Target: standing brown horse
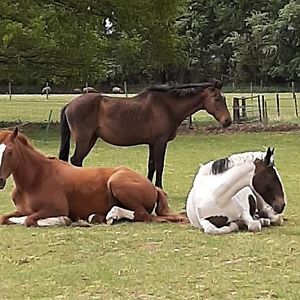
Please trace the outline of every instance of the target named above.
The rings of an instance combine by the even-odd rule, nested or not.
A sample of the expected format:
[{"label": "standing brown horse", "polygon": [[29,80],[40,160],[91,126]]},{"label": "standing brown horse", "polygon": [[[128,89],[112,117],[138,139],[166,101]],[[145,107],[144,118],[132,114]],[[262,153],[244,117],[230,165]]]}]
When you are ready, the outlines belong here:
[{"label": "standing brown horse", "polygon": [[98,137],[109,143],[119,146],[128,146],[142,144],[149,144],[148,179],[152,181],[155,171],[156,175],[155,185],[162,188],[162,176],[167,143],[175,138],[177,129],[185,118],[199,110],[205,110],[212,115],[225,127],[229,126],[232,122],[231,117],[226,105],[225,98],[220,91],[222,84],[219,80],[211,83],[172,87],[155,87],[149,88],[131,99],[110,97],[99,94],[85,94],[76,98],[63,108],[61,114],[61,141],[59,158],[68,162],[71,133],[75,140],[76,146],[74,154],[71,158],[72,165],[82,166],[83,160],[93,147]]},{"label": "standing brown horse", "polygon": [[54,217],[66,216],[74,221],[83,220],[102,222],[111,222],[116,219],[125,218],[135,221],[156,221],[185,222],[187,218],[179,214],[172,214],[169,209],[166,196],[163,191],[156,187],[146,178],[132,170],[124,167],[108,168],[79,168],[57,159],[46,157],[35,149],[24,135],[18,133],[18,128],[13,131],[0,131],[0,188],[4,189],[7,178],[12,174],[15,183],[15,187],[12,193],[12,199],[17,210],[0,217],[0,224],[8,224],[12,222],[10,218],[27,216],[24,221],[26,226],[37,226],[39,220]]}]

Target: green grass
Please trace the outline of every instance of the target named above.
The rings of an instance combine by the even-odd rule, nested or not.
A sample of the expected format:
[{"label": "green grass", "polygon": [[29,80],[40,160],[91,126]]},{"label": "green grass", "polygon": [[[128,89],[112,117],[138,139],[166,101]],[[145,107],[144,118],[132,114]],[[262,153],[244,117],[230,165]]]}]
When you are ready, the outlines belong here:
[{"label": "green grass", "polygon": [[[242,232],[224,236],[206,236],[202,232],[187,225],[126,223],[110,226],[95,226],[91,228],[27,228],[20,226],[4,226],[0,228],[0,299],[274,299],[300,299],[300,222],[299,218],[300,210],[299,194],[300,186],[299,161],[300,134],[296,133],[222,134],[195,135],[179,136],[169,144],[165,163],[164,184],[172,210],[180,210],[184,205],[186,197],[199,164],[235,152],[250,150],[259,150],[268,145],[276,147],[276,165],[280,172],[289,200],[285,215],[288,219],[282,227],[265,228],[259,233]],[[146,175],[147,146],[140,146],[124,148],[112,146],[100,141],[85,161],[85,165],[111,166],[116,165],[127,165]],[[58,134],[55,130],[49,132],[49,142],[44,144],[41,131],[25,131],[33,140],[34,145],[48,155],[56,155],[58,150]],[[11,179],[5,190],[0,192],[0,214],[14,209],[9,199],[12,185]]]}]

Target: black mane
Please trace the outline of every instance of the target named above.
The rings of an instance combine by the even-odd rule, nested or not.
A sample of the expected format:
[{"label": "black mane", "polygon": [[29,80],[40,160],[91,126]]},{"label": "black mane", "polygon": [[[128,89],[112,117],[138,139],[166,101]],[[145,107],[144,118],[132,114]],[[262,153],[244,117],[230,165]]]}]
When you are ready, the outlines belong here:
[{"label": "black mane", "polygon": [[229,160],[226,156],[226,158],[222,158],[214,161],[211,168],[211,171],[213,175],[219,174],[224,172],[228,170],[229,168]]},{"label": "black mane", "polygon": [[200,84],[192,84],[176,85],[172,86],[168,85],[159,85],[150,87],[145,90],[152,92],[154,92],[153,91],[166,93],[179,98],[190,96],[192,96],[205,89],[206,88],[214,86],[214,83],[202,83]]}]

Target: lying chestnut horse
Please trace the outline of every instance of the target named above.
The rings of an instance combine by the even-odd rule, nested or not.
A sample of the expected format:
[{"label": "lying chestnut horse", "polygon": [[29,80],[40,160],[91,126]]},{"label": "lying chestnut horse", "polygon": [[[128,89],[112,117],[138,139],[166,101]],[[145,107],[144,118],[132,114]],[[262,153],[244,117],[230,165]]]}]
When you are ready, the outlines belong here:
[{"label": "lying chestnut horse", "polygon": [[73,221],[86,220],[99,223],[106,222],[111,223],[115,219],[125,218],[135,221],[160,221],[183,222],[187,220],[183,215],[170,213],[166,196],[162,190],[156,187],[145,177],[126,167],[104,168],[84,168],[76,167],[55,158],[47,157],[36,150],[25,136],[19,133],[17,128],[13,131],[0,131],[0,189],[5,187],[6,180],[12,173],[15,185],[12,195],[12,199],[17,210],[0,217],[0,224],[10,224],[13,218],[26,216],[24,222],[26,226],[37,226],[40,220],[53,217],[65,216]]}]

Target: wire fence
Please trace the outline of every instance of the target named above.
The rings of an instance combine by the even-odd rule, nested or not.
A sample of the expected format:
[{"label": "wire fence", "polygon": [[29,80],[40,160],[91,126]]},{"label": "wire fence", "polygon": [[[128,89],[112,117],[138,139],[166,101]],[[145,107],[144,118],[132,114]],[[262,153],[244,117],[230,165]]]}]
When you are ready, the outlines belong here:
[{"label": "wire fence", "polygon": [[[227,104],[232,114],[234,121],[238,123],[243,122],[295,122],[300,124],[299,112],[300,106],[300,93],[267,93],[261,94],[225,93],[227,100]],[[11,98],[7,95],[0,95],[0,127],[6,127],[14,124],[35,123],[45,124],[59,122],[61,108],[78,95],[71,94],[54,94],[50,93],[47,100],[47,95],[35,94],[12,94]],[[193,121],[202,123],[213,122],[213,117],[202,111],[193,115]],[[114,95],[115,96],[124,97],[124,94]],[[187,123],[190,128],[191,125],[189,119]],[[49,116],[51,110],[51,115]]]}]

